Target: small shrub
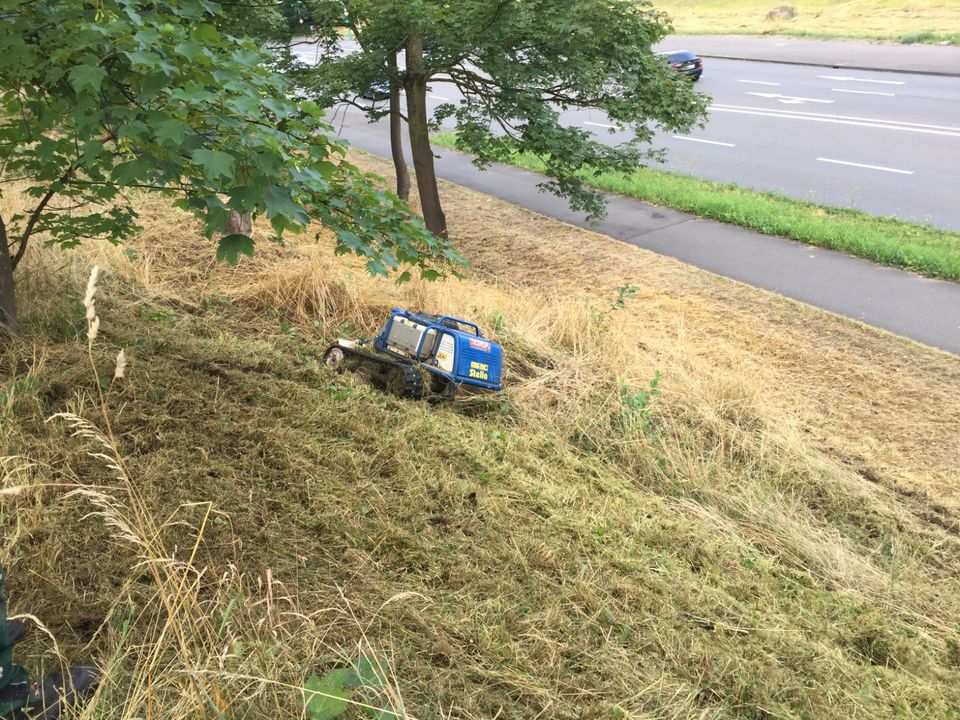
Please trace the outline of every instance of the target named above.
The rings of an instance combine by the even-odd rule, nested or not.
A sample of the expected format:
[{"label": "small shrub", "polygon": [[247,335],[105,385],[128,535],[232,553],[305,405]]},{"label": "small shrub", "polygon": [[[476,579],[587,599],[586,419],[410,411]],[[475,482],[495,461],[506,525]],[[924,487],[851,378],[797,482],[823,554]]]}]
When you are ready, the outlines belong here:
[{"label": "small shrub", "polygon": [[633,298],[641,288],[636,285],[626,285],[616,288],[617,295],[616,299],[611,304],[611,309],[615,310],[624,308],[628,300]]},{"label": "small shrub", "polygon": [[626,383],[621,383],[619,391],[619,401],[620,407],[613,420],[613,425],[622,431],[638,428],[646,435],[652,434],[651,403],[653,398],[662,394],[658,387],[661,377],[659,369],[648,383],[647,389],[639,388],[633,391]]},{"label": "small shrub", "polygon": [[384,665],[379,659],[360,654],[348,667],[331,669],[321,676],[313,675],[309,678],[302,689],[304,714],[309,720],[332,720],[345,714],[352,707],[367,716],[380,720],[406,717],[402,710],[392,710],[391,693]]}]

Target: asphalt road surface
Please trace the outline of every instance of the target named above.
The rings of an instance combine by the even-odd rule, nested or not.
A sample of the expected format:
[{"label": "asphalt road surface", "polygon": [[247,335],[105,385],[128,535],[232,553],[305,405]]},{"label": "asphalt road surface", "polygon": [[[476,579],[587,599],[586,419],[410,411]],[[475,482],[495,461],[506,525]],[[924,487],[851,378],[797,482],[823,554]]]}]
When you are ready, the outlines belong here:
[{"label": "asphalt road surface", "polygon": [[[705,71],[696,89],[713,97],[707,128],[684,135],[657,135],[655,144],[668,149],[666,168],[705,179],[733,182],[745,187],[781,193],[821,204],[855,208],[877,215],[888,215],[960,231],[960,205],[957,201],[957,170],[960,158],[960,78],[866,71],[730,60],[705,60]],[[598,111],[566,113],[563,120],[602,132],[609,141],[623,141],[627,135],[601,126],[609,123]]]},{"label": "asphalt road surface", "polygon": [[[685,135],[657,134],[653,146],[667,149],[667,162],[659,167],[710,180],[736,183],[744,187],[781,193],[796,198],[960,230],[960,205],[957,201],[957,172],[960,156],[960,77],[847,69],[728,59],[705,59],[705,71],[696,89],[712,97],[708,126]],[[618,130],[600,110],[572,110],[561,114],[563,124],[583,127],[611,146],[631,139],[631,130]],[[442,103],[458,103],[461,97],[455,87],[439,78],[432,84],[428,100],[431,111]],[[693,47],[686,38],[662,44],[661,48]],[[300,46],[297,51],[305,62],[312,62],[310,46]],[[343,43],[345,53],[354,50],[353,43]],[[778,43],[785,50],[790,43]]]},{"label": "asphalt road surface", "polygon": [[[480,173],[465,155],[438,149],[438,176],[530,209],[734,279],[852,318],[955,354],[960,354],[960,284],[923,278],[911,273],[879,266],[868,261],[715,222],[622,197],[609,196],[608,216],[598,223],[588,223],[581,214],[571,212],[563,200],[538,192],[537,185],[544,178],[511,167],[497,166]],[[370,124],[359,110],[340,108],[331,118],[341,135],[362,150],[388,158],[390,153],[386,121]],[[438,104],[452,99],[441,84],[436,85],[429,100]],[[816,123],[798,120],[801,128]]]}]

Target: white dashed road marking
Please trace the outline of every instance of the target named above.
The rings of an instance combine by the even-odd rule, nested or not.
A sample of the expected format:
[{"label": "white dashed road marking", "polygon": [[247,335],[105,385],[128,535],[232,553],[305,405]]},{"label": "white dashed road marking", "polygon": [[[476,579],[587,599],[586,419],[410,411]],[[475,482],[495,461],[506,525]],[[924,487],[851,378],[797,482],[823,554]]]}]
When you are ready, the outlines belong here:
[{"label": "white dashed road marking", "polygon": [[784,104],[802,104],[808,102],[816,103],[831,104],[835,102],[834,100],[828,100],[790,96],[774,93],[747,92],[746,94],[766,98],[775,99]]},{"label": "white dashed road marking", "polygon": [[836,92],[840,92],[857,94],[870,95],[884,96],[889,97],[895,97],[895,93],[890,93],[871,91],[866,91],[846,89],[835,88],[831,88],[831,91]]},{"label": "white dashed road marking", "polygon": [[736,145],[732,143],[728,143],[724,142],[714,141],[698,138],[688,137],[684,136],[675,135],[671,137],[675,139],[702,143],[715,145],[727,147],[736,147]]},{"label": "white dashed road marking", "polygon": [[818,161],[823,162],[862,168],[908,175],[914,174],[914,171],[872,165],[825,158],[817,158]]},{"label": "white dashed road marking", "polygon": [[593,122],[589,121],[584,121],[584,125],[599,127],[609,129],[614,129],[617,127],[614,125],[606,124]]},{"label": "white dashed road marking", "polygon": [[739,79],[738,82],[743,83],[760,85],[773,86],[781,86],[781,83],[773,82],[759,81],[753,80]]},{"label": "white dashed road marking", "polygon": [[880,84],[899,85],[904,85],[905,81],[878,80],[874,79],[859,78],[847,76],[817,76],[817,78],[841,81],[847,81],[864,82]]}]

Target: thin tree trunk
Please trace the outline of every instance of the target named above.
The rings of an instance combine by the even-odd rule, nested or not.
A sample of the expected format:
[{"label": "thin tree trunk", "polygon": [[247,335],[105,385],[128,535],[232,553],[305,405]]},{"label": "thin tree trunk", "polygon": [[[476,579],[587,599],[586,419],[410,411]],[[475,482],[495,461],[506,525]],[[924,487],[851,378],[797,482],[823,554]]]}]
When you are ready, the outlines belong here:
[{"label": "thin tree trunk", "polygon": [[252,231],[252,216],[250,212],[242,213],[231,210],[228,220],[224,229],[224,235],[240,234],[249,236]]},{"label": "thin tree trunk", "polygon": [[0,323],[14,333],[18,331],[16,291],[13,274],[13,266],[6,228],[1,217],[0,220]]},{"label": "thin tree trunk", "polygon": [[389,61],[391,73],[389,106],[390,112],[390,138],[392,159],[395,167],[396,183],[396,191],[398,196],[405,201],[409,200],[410,189],[411,185],[410,176],[405,160],[402,142],[402,118],[400,104],[400,94],[401,86],[396,76],[398,69],[397,65],[396,54],[392,54]]},{"label": "thin tree trunk", "polygon": [[439,237],[448,238],[447,225],[440,201],[434,164],[434,157],[430,143],[428,131],[428,118],[426,100],[426,78],[423,72],[422,62],[423,52],[423,37],[416,35],[408,38],[406,48],[406,66],[407,70],[406,87],[408,128],[416,178],[424,222],[429,230]]}]

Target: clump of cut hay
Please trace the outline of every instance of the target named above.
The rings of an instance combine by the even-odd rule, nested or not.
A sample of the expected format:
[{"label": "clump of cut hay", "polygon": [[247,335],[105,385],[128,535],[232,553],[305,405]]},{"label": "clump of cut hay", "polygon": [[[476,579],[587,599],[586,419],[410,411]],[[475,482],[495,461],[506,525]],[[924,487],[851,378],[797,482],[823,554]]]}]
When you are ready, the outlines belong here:
[{"label": "clump of cut hay", "polygon": [[[146,232],[122,248],[86,247],[60,275],[43,252],[30,259],[40,284],[25,286],[25,336],[0,354],[0,518],[8,529],[0,560],[8,566],[12,608],[41,617],[57,639],[59,652],[37,635],[24,647],[22,661],[34,668],[94,659],[109,678],[87,708],[89,717],[299,717],[306,679],[374,657],[383,677],[350,698],[411,718],[766,717],[946,717],[959,706],[960,546],[954,471],[958,464],[960,360],[448,185],[442,188],[454,244],[474,262],[466,280],[406,284],[370,279],[354,261],[333,257],[329,244],[264,242],[235,268],[212,262],[213,247],[179,214],[150,199],[139,204]],[[506,392],[463,407],[399,401],[353,376],[328,374],[318,359],[332,338],[375,333],[392,305],[472,318],[506,347]],[[101,268],[96,301],[99,333],[87,356],[83,283],[92,264]],[[33,294],[34,287],[70,288],[77,307],[61,299],[62,319],[38,321],[55,302]],[[131,365],[113,381],[121,348]],[[658,395],[640,399],[659,370]]]}]

